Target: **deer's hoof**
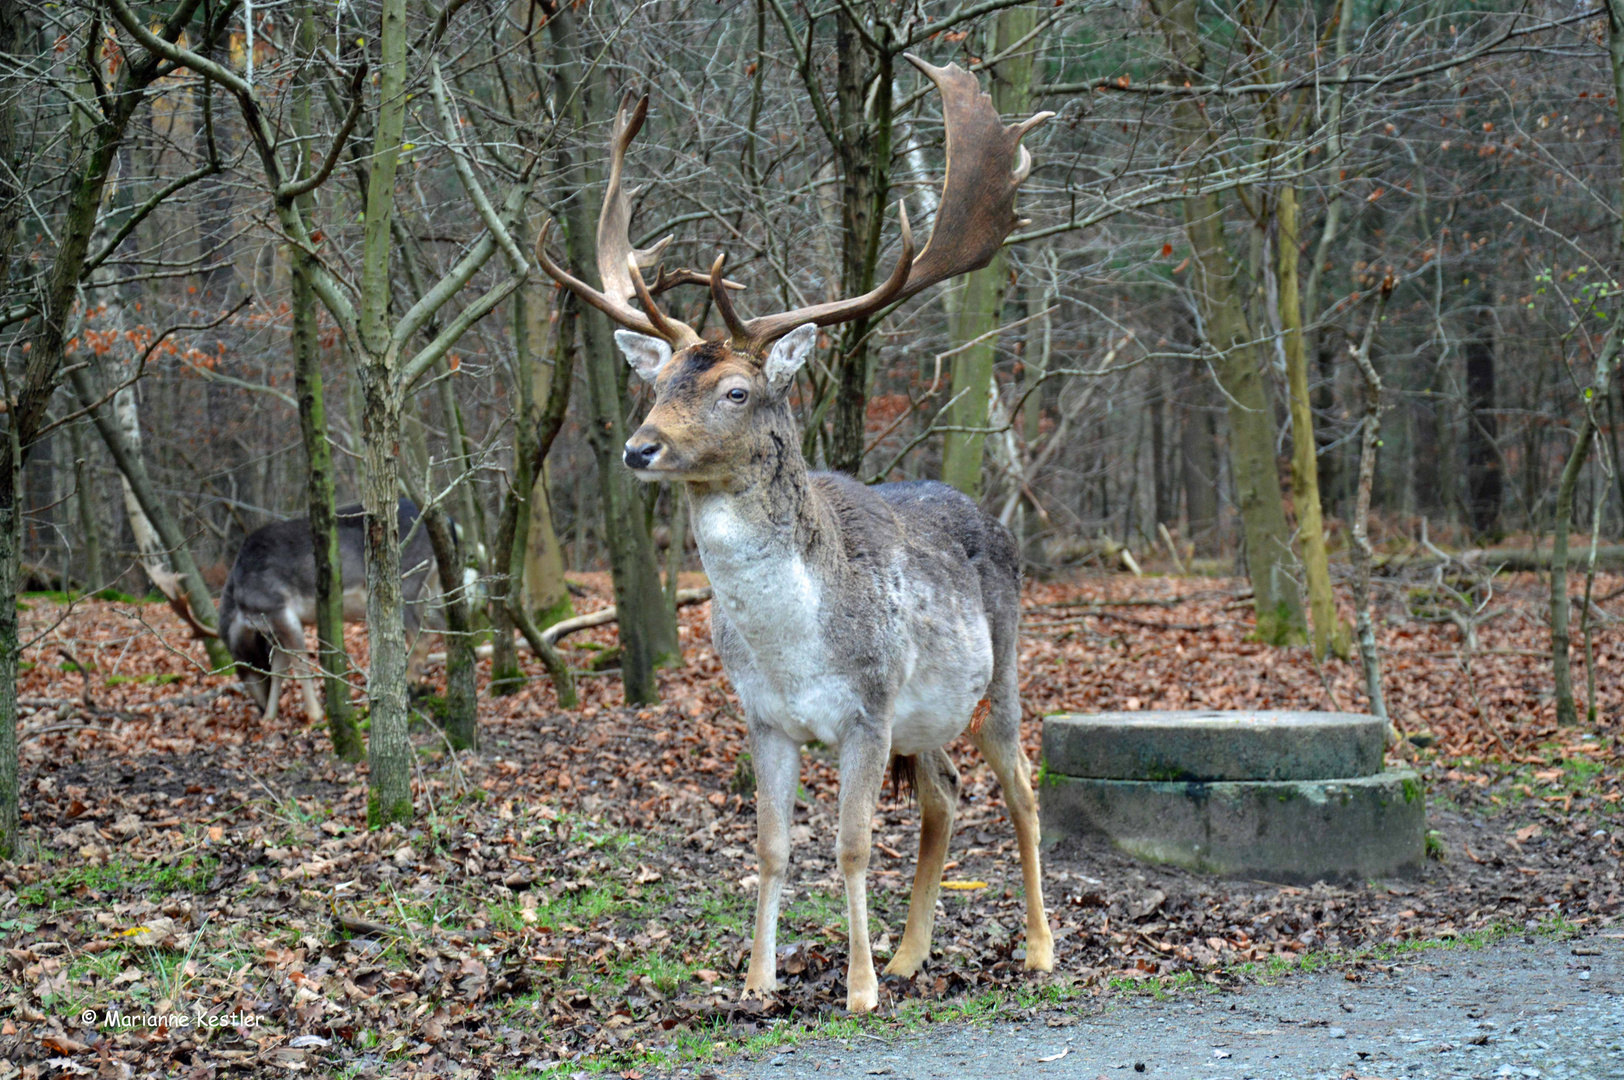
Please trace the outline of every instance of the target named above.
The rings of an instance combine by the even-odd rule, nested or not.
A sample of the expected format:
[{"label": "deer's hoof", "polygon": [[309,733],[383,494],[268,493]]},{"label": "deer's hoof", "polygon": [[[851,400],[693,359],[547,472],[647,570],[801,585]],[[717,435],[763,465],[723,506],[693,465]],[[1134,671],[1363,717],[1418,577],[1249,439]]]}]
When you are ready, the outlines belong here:
[{"label": "deer's hoof", "polygon": [[848,991],[847,1012],[853,1015],[860,1015],[874,1011],[878,1005],[878,994],[877,986],[859,989],[855,988]]},{"label": "deer's hoof", "polygon": [[775,976],[749,976],[740,997],[740,1001],[753,999],[764,1000],[774,994],[778,988]]},{"label": "deer's hoof", "polygon": [[1028,971],[1052,972],[1054,968],[1053,943],[1051,938],[1040,942],[1028,941],[1024,969]]},{"label": "deer's hoof", "polygon": [[911,979],[916,975],[925,962],[928,952],[924,952],[916,954],[900,948],[896,954],[883,970],[883,975]]}]

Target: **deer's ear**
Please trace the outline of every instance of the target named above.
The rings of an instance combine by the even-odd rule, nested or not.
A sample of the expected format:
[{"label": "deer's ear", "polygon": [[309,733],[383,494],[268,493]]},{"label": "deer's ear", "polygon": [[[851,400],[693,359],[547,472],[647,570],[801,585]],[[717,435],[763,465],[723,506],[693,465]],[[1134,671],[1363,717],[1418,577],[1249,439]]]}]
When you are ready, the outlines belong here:
[{"label": "deer's ear", "polygon": [[666,341],[624,329],[615,331],[615,340],[630,365],[645,382],[653,382],[661,369],[672,359],[672,349]]},{"label": "deer's ear", "polygon": [[796,373],[805,362],[816,342],[817,328],[815,324],[806,323],[791,331],[774,343],[763,363],[763,371],[772,394],[782,394],[788,389]]}]

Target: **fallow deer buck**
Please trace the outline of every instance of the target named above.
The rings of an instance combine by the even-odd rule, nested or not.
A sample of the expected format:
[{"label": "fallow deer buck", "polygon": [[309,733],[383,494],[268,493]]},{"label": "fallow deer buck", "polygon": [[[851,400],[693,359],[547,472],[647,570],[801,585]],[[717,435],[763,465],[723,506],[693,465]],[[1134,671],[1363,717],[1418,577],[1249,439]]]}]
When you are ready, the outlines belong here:
[{"label": "fallow deer buck", "polygon": [[699,554],[713,588],[712,638],[746,713],[757,786],[759,895],[746,994],[776,990],[776,930],[802,746],[813,739],[838,748],[840,782],[837,857],[847,893],[850,940],[847,1008],[860,1013],[877,1007],[878,986],[870,949],[866,894],[873,817],[888,763],[899,777],[911,777],[922,811],[919,858],[906,928],[885,973],[911,978],[926,960],[960,781],[945,746],[966,729],[998,777],[1018,838],[1025,888],[1027,970],[1053,970],[1053,942],[1042,899],[1037,808],[1020,739],[1017,668],[1020,568],[1013,536],[969,498],[940,482],[908,482],[868,487],[844,475],[809,472],[786,397],[821,328],[873,315],[935,283],[986,265],[1018,221],[1012,204],[1032,162],[1020,139],[1051,113],[1006,127],[971,73],[909,58],[942,94],[948,171],[930,241],[916,259],[905,208],[900,208],[901,256],[887,281],[866,295],[745,320],[734,311],[718,256],[708,278],[714,306],[728,326],[728,340],[704,341],[693,328],[659,311],[639,268],[654,266],[667,242],[635,251],[628,237],[630,206],[621,182],[625,151],[646,117],[647,99],[620,111],[612,133],[610,177],[599,225],[597,258],[601,292],[572,276],[547,257],[545,227],[537,243],[537,261],[555,279],[624,327],[615,337],[633,368],[656,388],[656,403],[625,447],[624,460],[641,480],[685,482]]}]

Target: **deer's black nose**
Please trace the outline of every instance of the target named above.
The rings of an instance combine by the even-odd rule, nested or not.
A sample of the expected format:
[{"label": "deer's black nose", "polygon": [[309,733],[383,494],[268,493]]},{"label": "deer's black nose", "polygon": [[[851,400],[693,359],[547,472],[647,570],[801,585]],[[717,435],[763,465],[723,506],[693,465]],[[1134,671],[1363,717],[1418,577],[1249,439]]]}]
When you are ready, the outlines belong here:
[{"label": "deer's black nose", "polygon": [[634,470],[645,469],[659,453],[663,446],[657,441],[638,442],[634,440],[626,444],[624,452],[624,459],[626,466]]}]

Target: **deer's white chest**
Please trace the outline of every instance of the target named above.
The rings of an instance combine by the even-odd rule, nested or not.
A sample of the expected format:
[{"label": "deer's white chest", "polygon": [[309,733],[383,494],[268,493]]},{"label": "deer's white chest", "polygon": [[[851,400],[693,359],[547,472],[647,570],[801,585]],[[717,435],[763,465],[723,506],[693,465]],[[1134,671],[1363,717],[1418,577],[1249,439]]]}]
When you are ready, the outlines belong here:
[{"label": "deer's white chest", "polygon": [[702,560],[713,589],[713,621],[721,632],[716,634],[725,668],[750,717],[780,728],[798,743],[814,739],[837,746],[845,723],[860,713],[861,700],[853,681],[835,660],[827,640],[827,611],[824,590],[800,555],[761,536],[758,528],[721,502],[697,508],[695,530]]}]

